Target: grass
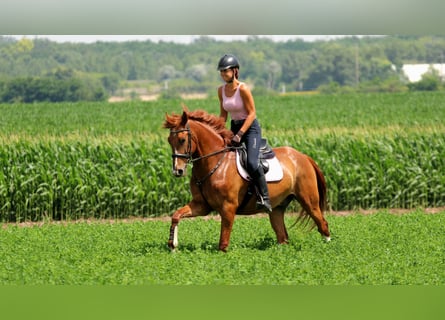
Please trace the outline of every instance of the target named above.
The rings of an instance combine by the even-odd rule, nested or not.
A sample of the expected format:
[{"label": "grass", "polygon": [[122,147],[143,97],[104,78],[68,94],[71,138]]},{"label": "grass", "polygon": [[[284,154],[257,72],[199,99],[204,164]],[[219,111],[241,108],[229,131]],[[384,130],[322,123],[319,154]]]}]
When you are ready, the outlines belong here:
[{"label": "grass", "polygon": [[[7,224],[0,231],[0,284],[168,284],[183,285],[232,284],[293,285],[297,284],[314,285],[379,285],[388,284],[413,285],[428,284],[445,285],[445,229],[444,225],[445,211],[435,214],[426,214],[420,209],[407,214],[396,215],[383,211],[370,215],[356,214],[344,217],[327,215],[333,238],[330,243],[325,243],[316,231],[307,232],[297,228],[290,229],[290,244],[285,246],[276,245],[274,235],[267,218],[238,217],[235,222],[228,254],[217,251],[220,221],[200,219],[183,220],[179,226],[179,252],[171,253],[166,247],[170,222],[160,220],[126,223],[83,222],[23,227]],[[288,216],[287,225],[292,224],[294,217]]]}]

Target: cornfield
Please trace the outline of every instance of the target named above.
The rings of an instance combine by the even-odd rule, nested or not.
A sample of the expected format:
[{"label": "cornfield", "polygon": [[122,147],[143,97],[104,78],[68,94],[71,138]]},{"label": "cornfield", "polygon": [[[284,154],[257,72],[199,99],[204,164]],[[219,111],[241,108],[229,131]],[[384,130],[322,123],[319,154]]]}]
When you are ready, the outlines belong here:
[{"label": "cornfield", "polygon": [[[73,220],[83,218],[122,218],[131,216],[148,217],[166,215],[189,201],[188,179],[175,179],[171,173],[171,153],[166,139],[168,132],[160,128],[166,112],[181,112],[180,101],[161,101],[154,102],[131,102],[115,104],[99,103],[12,105],[0,105],[2,117],[0,132],[0,221]],[[256,99],[257,113],[263,128],[263,134],[273,146],[290,145],[314,158],[327,178],[329,203],[331,210],[346,210],[358,208],[398,208],[437,207],[445,204],[445,100],[442,93],[404,93],[399,94],[348,95],[342,96],[272,97]],[[190,101],[189,109],[206,109],[211,112],[217,112],[218,105],[215,99]]]},{"label": "cornfield", "polygon": [[7,221],[38,220],[43,218],[56,219],[102,218],[130,216],[150,216],[171,211],[181,198],[188,198],[185,180],[172,181],[169,167],[170,155],[158,142],[148,145],[140,141],[134,141],[127,145],[114,143],[103,142],[97,145],[83,142],[72,142],[68,144],[60,141],[31,143],[21,142],[3,147],[0,154],[2,170],[0,174],[0,198],[2,218]]}]

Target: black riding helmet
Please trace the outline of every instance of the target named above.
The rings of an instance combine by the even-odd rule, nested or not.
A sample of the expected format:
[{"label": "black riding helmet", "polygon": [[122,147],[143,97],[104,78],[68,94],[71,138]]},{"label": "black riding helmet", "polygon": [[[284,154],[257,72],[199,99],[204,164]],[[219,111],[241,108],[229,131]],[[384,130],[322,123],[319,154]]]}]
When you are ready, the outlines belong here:
[{"label": "black riding helmet", "polygon": [[226,54],[219,60],[218,67],[218,71],[225,70],[231,68],[239,68],[239,62],[237,58],[234,55],[230,54]]}]

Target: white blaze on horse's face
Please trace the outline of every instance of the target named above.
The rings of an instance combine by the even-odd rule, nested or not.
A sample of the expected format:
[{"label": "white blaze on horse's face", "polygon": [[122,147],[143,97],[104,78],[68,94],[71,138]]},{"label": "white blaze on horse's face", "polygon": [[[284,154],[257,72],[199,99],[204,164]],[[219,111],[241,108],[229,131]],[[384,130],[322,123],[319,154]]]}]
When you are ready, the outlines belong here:
[{"label": "white blaze on horse's face", "polygon": [[190,150],[188,150],[188,130],[172,130],[169,136],[168,141],[172,148],[172,158],[173,162],[172,171],[173,175],[177,177],[181,177],[186,174],[187,164],[190,158]]},{"label": "white blaze on horse's face", "polygon": [[187,167],[185,162],[184,159],[181,159],[176,157],[174,158],[173,159],[173,164],[172,171],[174,176],[179,177],[185,176]]}]

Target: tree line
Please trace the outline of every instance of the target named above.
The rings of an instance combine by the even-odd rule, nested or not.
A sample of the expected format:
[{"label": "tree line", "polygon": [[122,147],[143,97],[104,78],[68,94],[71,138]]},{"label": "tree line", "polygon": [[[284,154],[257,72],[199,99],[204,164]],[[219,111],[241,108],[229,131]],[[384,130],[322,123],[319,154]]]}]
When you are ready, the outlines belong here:
[{"label": "tree line", "polygon": [[194,92],[214,94],[220,80],[216,67],[218,59],[225,53],[233,53],[239,58],[241,65],[241,79],[251,84],[257,94],[295,91],[318,90],[326,92],[337,92],[355,90],[389,91],[406,90],[435,90],[443,88],[439,75],[432,73],[419,84],[409,84],[402,71],[403,63],[443,63],[445,48],[445,36],[410,36],[350,37],[310,42],[298,39],[280,42],[251,35],[246,41],[223,42],[203,35],[189,44],[145,41],[78,43],[58,43],[42,38],[23,38],[19,40],[0,35],[0,102],[103,100],[123,88],[134,87],[143,87],[150,93],[162,93],[164,97],[171,97],[179,93]]}]

